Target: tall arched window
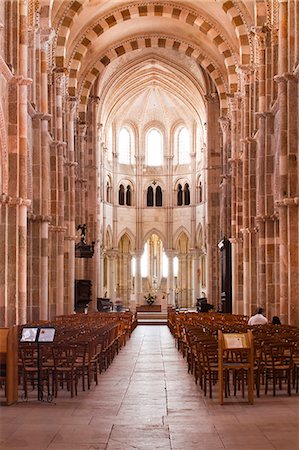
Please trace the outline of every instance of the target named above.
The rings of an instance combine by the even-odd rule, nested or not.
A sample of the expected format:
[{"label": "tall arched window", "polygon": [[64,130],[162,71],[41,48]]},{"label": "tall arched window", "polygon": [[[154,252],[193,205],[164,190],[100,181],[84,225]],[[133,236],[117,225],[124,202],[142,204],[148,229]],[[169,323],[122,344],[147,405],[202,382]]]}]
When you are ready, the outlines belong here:
[{"label": "tall arched window", "polygon": [[190,192],[188,183],[186,183],[184,187],[184,204],[186,205],[190,205]]},{"label": "tall arched window", "polygon": [[153,189],[150,185],[147,190],[147,206],[154,206],[154,194]]},{"label": "tall arched window", "polygon": [[125,189],[123,185],[121,184],[119,188],[119,205],[124,205],[125,203]]},{"label": "tall arched window", "polygon": [[146,157],[147,165],[152,166],[161,166],[163,163],[163,140],[161,132],[159,130],[153,128],[153,129],[149,130],[147,134],[146,141]]},{"label": "tall arched window", "polygon": [[130,164],[131,162],[131,137],[130,133],[127,128],[123,127],[120,131],[119,136],[118,148],[119,154],[119,163],[124,164]]},{"label": "tall arched window", "polygon": [[162,205],[162,190],[160,186],[157,186],[155,194],[155,204],[157,207],[161,207]]},{"label": "tall arched window", "polygon": [[178,134],[178,163],[181,164],[189,164],[190,162],[190,139],[189,132],[186,127],[182,127]]},{"label": "tall arched window", "polygon": [[181,184],[179,184],[177,190],[177,204],[178,206],[182,206],[183,204],[183,193]]},{"label": "tall arched window", "polygon": [[126,191],[126,204],[127,206],[131,206],[131,189],[130,185],[128,185]]}]

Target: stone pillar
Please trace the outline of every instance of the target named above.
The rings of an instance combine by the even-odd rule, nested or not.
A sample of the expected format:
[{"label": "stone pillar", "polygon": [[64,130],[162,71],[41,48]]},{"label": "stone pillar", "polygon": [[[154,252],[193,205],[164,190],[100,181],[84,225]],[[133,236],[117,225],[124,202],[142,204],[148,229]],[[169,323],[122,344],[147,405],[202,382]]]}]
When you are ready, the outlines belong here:
[{"label": "stone pillar", "polygon": [[200,272],[199,265],[199,256],[197,251],[193,249],[192,256],[192,274],[191,278],[192,284],[192,302],[191,306],[194,307],[196,304],[197,298],[200,297],[200,283],[199,276]]},{"label": "stone pillar", "polygon": [[238,112],[239,108],[237,96],[231,95],[229,98],[231,114],[231,157],[230,161],[231,167],[231,178],[232,182],[231,189],[231,239],[230,239],[232,246],[232,305],[233,313],[241,313],[243,305],[243,280],[242,265],[243,261],[242,250],[242,240],[239,235],[240,215],[238,211],[240,209],[239,202],[240,189],[241,165],[238,149],[239,133]]},{"label": "stone pillar", "polygon": [[[275,80],[278,84],[279,121],[279,140],[278,144],[279,154],[279,200],[276,204],[279,208],[280,251],[279,257],[280,263],[280,316],[283,323],[289,323],[288,292],[288,233],[287,210],[287,204],[283,201],[288,195],[288,172],[287,149],[288,145],[287,138],[287,82],[284,76],[276,76]],[[286,69],[287,60],[284,54],[287,50],[286,45],[285,33],[286,23],[282,23],[287,19],[287,4],[281,0],[280,5],[280,21],[281,29],[279,37],[279,67],[280,73],[284,73]]]},{"label": "stone pillar", "polygon": [[136,306],[138,306],[142,304],[143,303],[142,298],[142,284],[141,267],[141,263],[142,251],[139,251],[135,253],[136,260],[136,264],[135,283],[135,292]]},{"label": "stone pillar", "polygon": [[219,207],[220,201],[220,196],[219,185],[221,176],[219,126],[219,103],[217,94],[213,94],[205,96],[207,108],[207,195],[208,195],[207,202],[207,271],[208,275],[207,286],[208,290],[207,295],[209,301],[213,304],[218,304],[220,297],[220,262],[218,249],[217,245],[220,239],[219,233],[220,225],[220,211]]},{"label": "stone pillar", "polygon": [[221,164],[222,168],[220,189],[221,189],[220,219],[220,236],[231,237],[231,190],[230,183],[231,181],[228,164],[228,161],[230,157],[230,138],[231,134],[230,123],[230,119],[227,117],[220,117],[219,122],[221,127],[222,135],[222,162]]},{"label": "stone pillar", "polygon": [[28,44],[27,13],[28,7],[27,0],[19,0],[19,27],[18,58],[19,76],[17,77],[18,89],[18,128],[19,132],[17,145],[18,149],[18,170],[10,173],[10,176],[18,180],[19,187],[18,198],[16,201],[16,207],[18,211],[18,254],[16,267],[18,288],[16,324],[21,324],[27,322],[27,210],[29,204],[27,198],[27,160],[28,156],[27,151],[28,147],[27,110],[27,104],[28,86],[32,80],[27,79],[28,69]]},{"label": "stone pillar", "polygon": [[68,143],[67,150],[67,159],[65,164],[68,171],[68,193],[66,209],[67,211],[67,236],[65,236],[66,244],[66,250],[67,268],[66,303],[66,311],[69,315],[73,312],[75,304],[74,303],[75,270],[75,241],[76,237],[75,216],[75,169],[77,165],[75,161],[74,141],[75,129],[75,115],[77,103],[77,99],[72,97],[68,98],[68,116],[67,139]]},{"label": "stone pillar", "polygon": [[172,250],[168,250],[167,249],[166,254],[168,258],[168,271],[167,286],[167,290],[168,304],[173,305],[175,305],[175,294],[174,296],[175,290],[174,269],[174,253]]},{"label": "stone pillar", "polygon": [[57,164],[56,168],[57,172],[57,208],[56,223],[58,227],[57,240],[57,254],[56,258],[57,282],[56,314],[61,315],[65,313],[64,306],[68,309],[68,305],[64,305],[64,230],[64,169],[64,156],[66,144],[63,140],[63,107],[62,103],[63,89],[63,85],[65,74],[65,69],[57,69],[54,76],[55,82],[56,106],[56,135],[57,157]]},{"label": "stone pillar", "polygon": [[117,252],[113,251],[110,251],[109,259],[110,267],[110,297],[113,302],[114,302],[117,295],[118,295],[117,290]]},{"label": "stone pillar", "polygon": [[86,141],[87,125],[84,123],[78,123],[78,147],[77,151],[78,163],[78,176],[76,180],[77,188],[76,187],[77,199],[77,209],[76,213],[77,213],[76,225],[85,223],[85,215],[86,211],[85,206],[85,197],[86,183],[87,181],[85,177],[85,163],[86,145]]},{"label": "stone pillar", "polygon": [[[86,223],[86,212],[85,197],[87,182],[85,175],[85,155],[87,151],[86,147],[87,139],[87,125],[84,123],[78,123],[78,136],[76,154],[78,163],[77,170],[77,175],[75,181],[76,202],[75,215],[75,226]],[[85,279],[86,277],[84,258],[76,258],[76,278],[77,276],[81,279]]]},{"label": "stone pillar", "polygon": [[41,131],[41,155],[40,159],[41,171],[40,175],[42,186],[41,213],[43,218],[40,231],[41,241],[41,257],[40,280],[40,311],[39,318],[43,320],[48,320],[49,300],[49,281],[48,277],[49,271],[49,215],[50,169],[50,140],[48,128],[48,123],[50,119],[48,104],[48,47],[53,37],[52,30],[41,30],[40,34],[41,40],[40,57],[41,61],[40,86]]}]

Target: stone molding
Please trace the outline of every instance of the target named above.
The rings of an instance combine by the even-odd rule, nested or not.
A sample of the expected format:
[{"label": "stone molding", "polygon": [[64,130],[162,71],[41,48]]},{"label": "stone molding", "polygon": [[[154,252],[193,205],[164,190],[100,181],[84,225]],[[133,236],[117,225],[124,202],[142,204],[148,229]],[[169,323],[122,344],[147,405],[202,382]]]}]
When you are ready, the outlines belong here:
[{"label": "stone molding", "polygon": [[32,202],[31,199],[26,199],[19,197],[12,197],[7,194],[4,194],[4,193],[0,195],[0,204],[6,204],[9,206],[23,206],[30,207]]},{"label": "stone molding", "polygon": [[275,201],[275,205],[279,207],[292,206],[298,206],[299,202],[299,197],[288,197],[278,200]]},{"label": "stone molding", "polygon": [[52,219],[52,217],[47,215],[38,215],[31,213],[27,215],[28,220],[32,222],[48,222],[50,223]]},{"label": "stone molding", "polygon": [[65,241],[76,241],[76,235],[65,235],[64,238]]},{"label": "stone molding", "polygon": [[65,167],[76,167],[78,166],[78,162],[72,161],[65,161],[64,164]]},{"label": "stone molding", "polygon": [[256,227],[248,227],[240,229],[240,231],[243,235],[247,233],[248,234],[256,234],[258,232],[258,228]]},{"label": "stone molding", "polygon": [[259,215],[255,217],[255,221],[258,223],[262,222],[277,221],[278,219],[278,215],[275,211],[275,213],[267,215]]},{"label": "stone molding", "polygon": [[30,78],[29,78],[22,76],[14,76],[9,80],[11,84],[18,84],[20,86],[28,86],[33,83],[33,80]]},{"label": "stone molding", "polygon": [[65,233],[67,231],[67,227],[63,226],[50,225],[49,227],[49,231],[57,233]]}]

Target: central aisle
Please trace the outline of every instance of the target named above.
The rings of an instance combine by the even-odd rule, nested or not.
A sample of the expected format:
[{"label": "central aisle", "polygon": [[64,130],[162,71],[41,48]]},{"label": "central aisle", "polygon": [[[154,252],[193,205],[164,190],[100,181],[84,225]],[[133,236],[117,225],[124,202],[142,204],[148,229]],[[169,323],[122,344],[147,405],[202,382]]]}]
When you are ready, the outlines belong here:
[{"label": "central aisle", "polygon": [[0,449],[5,450],[11,448],[37,450],[105,450],[198,450],[202,449],[257,450],[279,449],[287,450],[298,449],[299,436],[298,429],[299,396],[275,398],[269,395],[260,399],[252,406],[233,398],[223,406],[218,405],[218,399],[206,399],[194,381],[193,376],[188,374],[186,362],[176,348],[174,340],[166,326],[138,326],[127,343],[105,373],[101,374],[98,386],[85,393],[79,390],[78,397],[72,399],[66,394],[57,398],[56,405],[33,403],[23,403],[7,408],[2,408],[0,424]]}]

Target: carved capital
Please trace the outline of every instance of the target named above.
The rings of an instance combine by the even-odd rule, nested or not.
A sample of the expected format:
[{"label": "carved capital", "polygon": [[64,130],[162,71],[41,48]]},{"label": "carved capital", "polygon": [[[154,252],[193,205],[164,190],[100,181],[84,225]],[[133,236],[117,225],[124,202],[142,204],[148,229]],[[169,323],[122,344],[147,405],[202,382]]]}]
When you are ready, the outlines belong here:
[{"label": "carved capital", "polygon": [[223,133],[228,133],[226,132],[230,131],[230,126],[231,122],[229,118],[227,117],[220,117],[219,120],[218,120],[221,127],[221,129]]}]

